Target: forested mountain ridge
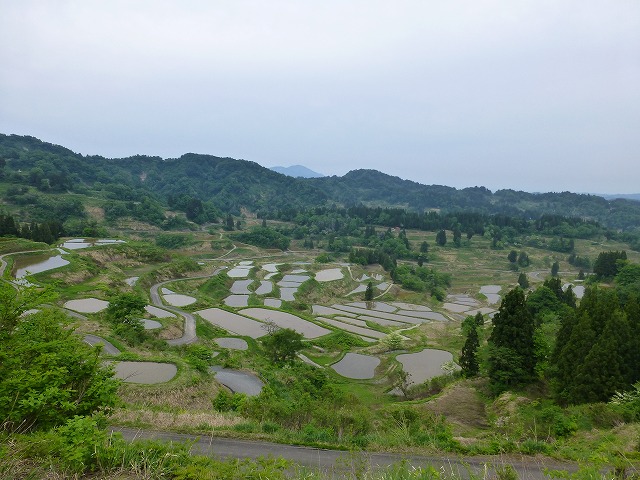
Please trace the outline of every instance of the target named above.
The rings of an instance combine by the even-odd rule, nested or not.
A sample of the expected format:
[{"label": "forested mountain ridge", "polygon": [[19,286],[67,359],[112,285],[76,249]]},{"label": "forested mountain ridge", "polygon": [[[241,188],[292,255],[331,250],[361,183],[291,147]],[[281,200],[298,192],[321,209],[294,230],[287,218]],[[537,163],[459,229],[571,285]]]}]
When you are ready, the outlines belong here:
[{"label": "forested mountain ridge", "polygon": [[56,193],[84,193],[105,198],[109,202],[106,213],[120,214],[136,206],[120,202],[147,202],[147,207],[154,210],[152,217],[159,222],[161,206],[184,208],[190,202],[205,202],[205,207],[197,206],[193,215],[203,215],[202,211],[222,213],[229,212],[237,215],[244,209],[266,215],[287,208],[303,209],[336,204],[345,206],[362,205],[400,207],[419,212],[432,209],[446,212],[470,210],[486,213],[536,218],[543,214],[554,214],[595,220],[610,228],[631,229],[640,226],[640,202],[622,199],[607,200],[600,196],[567,192],[537,194],[511,190],[492,191],[480,186],[459,189],[438,185],[425,185],[372,170],[354,170],[341,177],[293,178],[277,173],[254,162],[192,153],[173,159],[139,155],[112,160],[99,156],[83,156],[63,147],[41,141],[33,137],[0,134],[0,162],[2,169],[2,182],[7,184],[5,202],[27,205],[38,195]]}]

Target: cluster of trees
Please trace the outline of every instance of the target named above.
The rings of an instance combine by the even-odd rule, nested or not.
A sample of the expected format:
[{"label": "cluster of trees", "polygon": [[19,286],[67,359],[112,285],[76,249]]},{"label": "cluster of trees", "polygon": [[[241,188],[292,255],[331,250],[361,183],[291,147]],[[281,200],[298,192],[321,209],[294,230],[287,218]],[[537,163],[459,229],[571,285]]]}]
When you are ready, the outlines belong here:
[{"label": "cluster of trees", "polygon": [[3,421],[0,425],[0,430],[25,432],[35,430],[47,430],[64,424],[76,416],[88,416],[100,412],[107,412],[116,405],[118,382],[113,379],[113,371],[105,367],[97,349],[90,347],[74,334],[65,315],[50,309],[43,309],[39,312],[24,316],[24,312],[38,305],[53,300],[50,292],[26,289],[19,292],[6,285],[0,287],[0,417]]},{"label": "cluster of trees", "polygon": [[38,242],[42,242],[51,244],[66,234],[65,233],[63,226],[59,221],[48,221],[41,223],[34,222],[21,224],[15,220],[13,216],[0,214],[0,236],[14,236],[31,240]]},{"label": "cluster of trees", "polygon": [[593,267],[593,271],[599,278],[613,278],[618,272],[618,271],[627,259],[627,255],[625,251],[610,251],[606,252],[601,252],[594,263]]},{"label": "cluster of trees", "polygon": [[246,231],[232,235],[234,238],[241,242],[257,246],[263,248],[276,248],[284,251],[288,249],[290,244],[290,239],[286,236],[275,229],[267,226],[259,226]]},{"label": "cluster of trees", "polygon": [[[626,263],[620,268],[614,288],[588,287],[579,305],[571,288],[563,290],[560,278],[551,278],[527,296],[519,286],[506,295],[493,319],[493,328],[487,342],[484,367],[492,388],[495,393],[529,384],[540,380],[548,382],[556,399],[563,404],[574,404],[607,401],[618,391],[627,390],[640,379],[640,265]],[[467,336],[461,359],[462,372],[468,376],[476,375],[480,369],[479,355],[480,341],[477,332],[465,322],[463,328]]]}]

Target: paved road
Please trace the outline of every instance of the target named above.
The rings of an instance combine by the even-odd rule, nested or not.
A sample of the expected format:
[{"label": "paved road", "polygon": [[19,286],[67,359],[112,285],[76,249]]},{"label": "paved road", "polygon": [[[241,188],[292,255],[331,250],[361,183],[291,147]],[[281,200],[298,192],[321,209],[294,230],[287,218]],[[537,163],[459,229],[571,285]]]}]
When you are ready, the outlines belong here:
[{"label": "paved road", "polygon": [[95,335],[88,334],[84,336],[83,340],[90,345],[93,346],[100,344],[103,345],[103,352],[112,355],[118,355],[121,353],[119,349],[112,344],[106,340],[102,338]]},{"label": "paved road", "polygon": [[218,268],[210,275],[191,277],[169,280],[155,284],[150,289],[150,293],[151,303],[155,306],[162,308],[183,317],[185,320],[184,328],[182,338],[167,340],[167,343],[173,346],[179,345],[183,345],[195,342],[197,340],[196,327],[196,322],[195,317],[191,314],[175,307],[165,305],[159,292],[159,290],[163,285],[177,281],[182,281],[206,278],[212,277],[218,274],[223,268]]},{"label": "paved road", "polygon": [[551,460],[531,457],[524,459],[520,458],[492,457],[426,456],[366,452],[354,454],[343,451],[312,448],[265,442],[223,438],[210,436],[199,436],[116,427],[111,430],[120,432],[127,441],[138,439],[152,439],[177,443],[189,442],[193,453],[225,458],[237,458],[282,457],[302,466],[320,470],[325,478],[339,478],[352,468],[352,464],[359,465],[362,461],[372,469],[381,469],[405,460],[415,467],[431,466],[448,474],[453,472],[464,478],[469,478],[471,473],[487,478],[492,476],[497,468],[510,464],[517,472],[520,479],[540,480],[548,477],[544,473],[545,469],[553,469],[573,471],[577,468],[573,463],[562,463]]}]

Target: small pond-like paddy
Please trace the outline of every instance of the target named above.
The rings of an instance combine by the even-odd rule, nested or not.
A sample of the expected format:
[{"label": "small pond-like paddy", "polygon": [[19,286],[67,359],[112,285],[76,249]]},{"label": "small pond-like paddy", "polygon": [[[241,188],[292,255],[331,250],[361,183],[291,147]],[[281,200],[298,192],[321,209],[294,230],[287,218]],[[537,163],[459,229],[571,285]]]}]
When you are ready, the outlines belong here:
[{"label": "small pond-like paddy", "polygon": [[158,318],[172,318],[176,316],[176,315],[168,311],[158,307],[150,305],[146,305],[145,309],[148,313]]},{"label": "small pond-like paddy", "polygon": [[172,294],[163,295],[163,299],[170,305],[179,307],[184,306],[190,305],[196,302],[196,298],[187,295],[179,294],[172,293]]},{"label": "small pond-like paddy", "polygon": [[331,366],[337,373],[347,378],[356,379],[370,379],[374,377],[376,368],[380,363],[380,359],[376,357],[354,353],[348,353],[339,361]]},{"label": "small pond-like paddy", "polygon": [[233,369],[223,368],[219,366],[212,366],[208,370],[215,374],[216,380],[234,393],[242,393],[248,396],[258,396],[262,390],[264,383],[255,375],[251,373]]},{"label": "small pond-like paddy", "polygon": [[249,295],[230,295],[224,299],[225,305],[232,307],[244,307],[248,306]]},{"label": "small pond-like paddy", "polygon": [[141,319],[142,322],[145,330],[150,330],[162,328],[162,324],[160,322],[153,320],[145,319]]},{"label": "small pond-like paddy", "polygon": [[401,363],[404,371],[410,374],[410,383],[420,384],[427,380],[447,373],[441,368],[445,363],[453,361],[453,357],[451,353],[446,351],[433,349],[425,349],[419,352],[407,354],[401,354],[396,356],[396,360]]},{"label": "small pond-like paddy", "polygon": [[273,289],[273,284],[272,282],[263,280],[262,282],[261,280],[259,287],[255,290],[255,294],[260,295],[265,295],[271,293]]},{"label": "small pond-like paddy", "polygon": [[241,311],[242,314],[265,322],[271,322],[282,328],[290,328],[301,334],[306,338],[316,338],[332,332],[327,329],[289,313],[261,308],[249,308]]},{"label": "small pond-like paddy", "polygon": [[253,282],[253,280],[236,280],[229,289],[232,294],[245,294],[247,295],[251,293],[248,288]]},{"label": "small pond-like paddy", "polygon": [[79,299],[67,301],[63,306],[67,309],[82,313],[96,313],[108,308],[109,302],[95,298],[86,298],[84,299]]},{"label": "small pond-like paddy", "polygon": [[222,337],[224,338],[218,338],[214,340],[220,347],[230,349],[236,350],[240,350],[244,351],[248,349],[248,345],[245,339],[238,338]]},{"label": "small pond-like paddy", "polygon": [[334,268],[332,269],[328,269],[317,272],[315,276],[316,281],[321,282],[326,282],[339,280],[344,278],[344,274],[340,268]]},{"label": "small pond-like paddy", "polygon": [[267,334],[264,323],[253,320],[240,315],[236,314],[217,308],[211,308],[194,312],[207,321],[228,331],[236,334],[253,338],[258,338]]},{"label": "small pond-like paddy", "polygon": [[28,275],[35,274],[61,267],[69,264],[70,262],[62,258],[60,254],[55,255],[49,254],[41,254],[37,255],[25,255],[15,257],[13,269],[15,279],[22,279]]},{"label": "small pond-like paddy", "polygon": [[480,287],[480,293],[486,296],[487,300],[487,303],[491,304],[495,304],[501,302],[501,297],[499,293],[502,287],[498,285],[488,285]]},{"label": "small pond-like paddy", "polygon": [[119,361],[114,363],[115,371],[115,377],[128,383],[147,384],[154,384],[167,382],[176,376],[177,368],[175,364],[169,363],[142,362],[128,361]]}]

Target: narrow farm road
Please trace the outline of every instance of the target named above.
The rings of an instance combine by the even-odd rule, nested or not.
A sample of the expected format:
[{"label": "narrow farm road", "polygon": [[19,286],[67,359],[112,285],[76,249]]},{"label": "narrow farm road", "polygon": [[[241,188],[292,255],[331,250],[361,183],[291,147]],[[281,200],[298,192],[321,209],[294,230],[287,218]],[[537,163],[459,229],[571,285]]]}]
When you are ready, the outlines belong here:
[{"label": "narrow farm road", "polygon": [[152,439],[167,442],[190,444],[192,453],[222,458],[255,459],[262,457],[282,457],[304,467],[316,469],[322,472],[324,478],[339,478],[364,466],[373,470],[382,469],[405,460],[413,467],[425,467],[430,466],[448,475],[455,474],[462,478],[469,478],[473,475],[482,478],[495,477],[495,471],[509,464],[516,470],[519,479],[537,480],[550,478],[545,474],[545,470],[556,470],[575,471],[577,467],[574,463],[563,462],[535,457],[507,457],[499,456],[467,457],[452,455],[406,455],[390,453],[360,452],[353,453],[345,451],[321,449],[268,442],[224,438],[212,436],[201,436],[117,427],[112,427],[111,431],[120,432],[127,441],[143,439]]},{"label": "narrow farm road", "polygon": [[192,280],[213,277],[222,271],[222,268],[217,268],[212,274],[203,276],[191,277],[169,280],[158,283],[154,285],[150,288],[150,293],[151,303],[155,306],[169,311],[183,317],[185,320],[184,328],[182,337],[175,339],[167,340],[167,343],[173,346],[189,344],[197,341],[196,326],[196,321],[193,315],[178,308],[165,305],[159,292],[160,287],[166,284],[178,281]]}]

